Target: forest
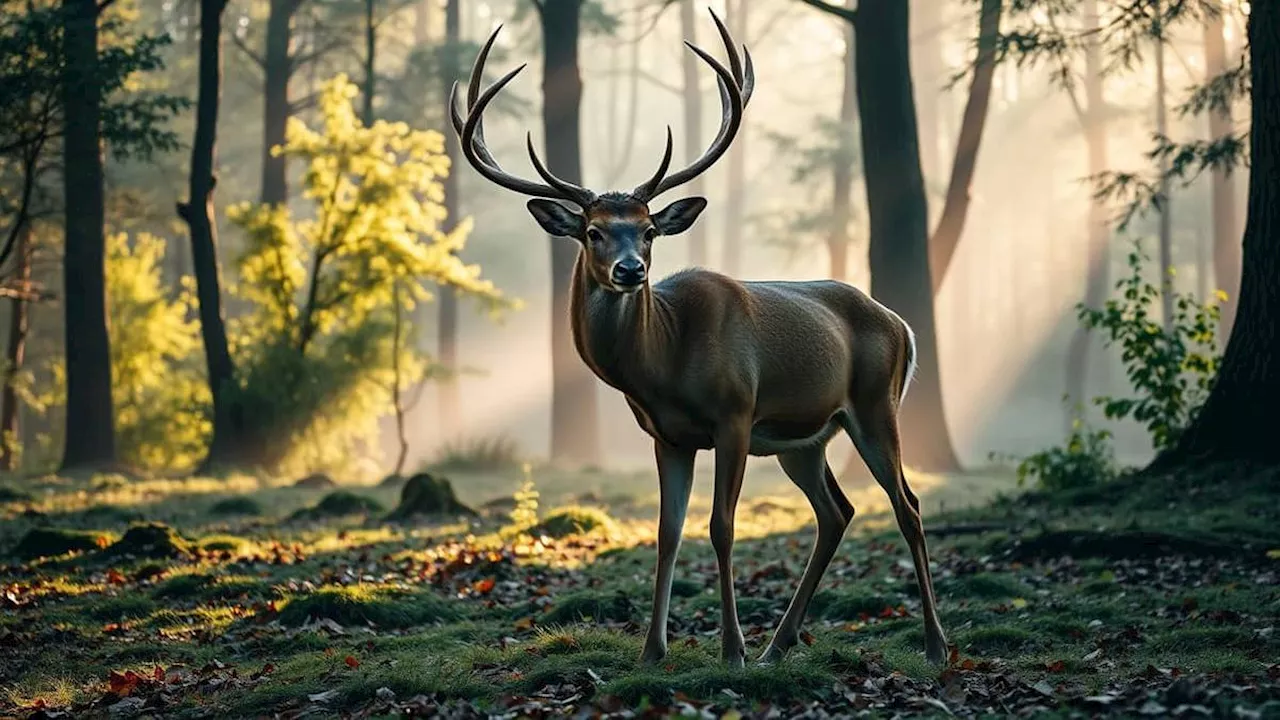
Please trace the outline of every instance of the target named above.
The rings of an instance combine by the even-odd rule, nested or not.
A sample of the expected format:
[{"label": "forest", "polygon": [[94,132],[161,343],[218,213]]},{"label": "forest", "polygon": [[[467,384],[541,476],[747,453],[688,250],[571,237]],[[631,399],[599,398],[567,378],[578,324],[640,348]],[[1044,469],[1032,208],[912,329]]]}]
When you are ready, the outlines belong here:
[{"label": "forest", "polygon": [[1258,0],[0,0],[0,717],[478,717],[1280,717],[1280,384],[1280,4]]}]

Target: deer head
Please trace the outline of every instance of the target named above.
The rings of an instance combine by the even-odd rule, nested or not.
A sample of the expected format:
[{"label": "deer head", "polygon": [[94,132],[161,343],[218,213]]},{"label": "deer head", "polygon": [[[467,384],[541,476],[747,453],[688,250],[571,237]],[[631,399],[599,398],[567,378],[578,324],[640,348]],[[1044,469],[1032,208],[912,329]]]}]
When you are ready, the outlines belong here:
[{"label": "deer head", "polygon": [[521,65],[481,92],[484,64],[501,27],[495,29],[481,50],[473,66],[467,92],[467,115],[464,119],[458,109],[456,82],[450,96],[451,119],[465,157],[482,176],[505,188],[534,197],[526,207],[546,233],[576,239],[583,247],[586,271],[599,286],[620,293],[634,292],[647,285],[651,246],[656,236],[680,234],[691,227],[708,202],[701,196],[676,200],[653,214],[648,202],[667,190],[683,184],[706,171],[726,152],[741,125],[743,112],[754,88],[754,71],[748,50],[739,55],[729,32],[713,11],[712,17],[726,49],[729,69],[691,43],[684,43],[716,72],[722,107],[722,126],[704,154],[684,169],[668,174],[673,151],[672,132],[668,126],[665,151],[654,175],[631,191],[598,194],[556,176],[545,167],[534,147],[531,132],[527,137],[528,152],[534,168],[544,182],[535,182],[515,177],[502,169],[484,143],[482,113],[495,96],[526,66]]}]

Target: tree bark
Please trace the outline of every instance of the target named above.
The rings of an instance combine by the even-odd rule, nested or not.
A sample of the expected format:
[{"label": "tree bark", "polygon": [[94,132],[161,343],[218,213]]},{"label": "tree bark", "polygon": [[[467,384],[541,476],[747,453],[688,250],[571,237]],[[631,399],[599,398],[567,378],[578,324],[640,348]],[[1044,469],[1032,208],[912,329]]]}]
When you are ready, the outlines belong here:
[{"label": "tree bark", "polygon": [[[595,464],[599,454],[596,380],[577,355],[572,340],[569,308],[571,275],[579,250],[577,242],[566,238],[551,238],[552,304],[552,353],[553,379],[551,449],[552,459]],[[544,54],[543,115],[548,168],[557,176],[571,182],[580,183],[582,174],[580,143],[580,111],[582,87],[578,61],[579,24],[581,0],[543,0],[541,18]]]},{"label": "tree bark", "polygon": [[65,61],[63,73],[64,140],[63,145],[65,211],[65,244],[63,264],[67,398],[63,470],[107,466],[116,461],[111,369],[105,287],[105,248],[103,166],[100,138],[101,90],[98,66],[98,9],[95,0],[63,0],[63,38]]},{"label": "tree bark", "polygon": [[[1236,220],[1237,205],[1235,176],[1215,167],[1211,173],[1212,213],[1212,254],[1216,289],[1226,292],[1229,299],[1221,306],[1222,313],[1218,334],[1224,343],[1229,336],[1234,320],[1240,283],[1241,243]],[[1204,40],[1206,63],[1206,80],[1215,77],[1227,70],[1227,56],[1223,30],[1223,16],[1219,13],[1209,13],[1204,28]],[[1233,129],[1232,114],[1228,106],[1220,111],[1209,110],[1209,140],[1216,140],[1230,134]]]},{"label": "tree bark", "polygon": [[[850,155],[839,156],[833,167],[833,200],[831,225],[826,243],[829,257],[829,274],[832,279],[843,281],[847,278],[847,265],[848,247],[850,243],[849,228],[852,216],[852,190],[854,171]],[[857,119],[856,76],[856,61],[855,48],[857,40],[854,26],[850,23],[847,27],[841,101],[839,112],[839,127],[851,133]],[[853,10],[857,0],[847,0],[846,6]]]},{"label": "tree bark", "polygon": [[367,128],[374,123],[374,103],[376,96],[376,63],[377,35],[375,17],[375,0],[365,0],[365,47],[364,68],[365,80],[363,90],[363,122]]},{"label": "tree bark", "polygon": [[979,17],[978,45],[973,77],[962,119],[953,163],[942,213],[932,236],[929,249],[934,294],[940,290],[962,235],[971,199],[970,193],[989,106],[997,57],[1002,0],[982,0]]},{"label": "tree bark", "polygon": [[909,14],[906,2],[882,0],[860,3],[857,12],[858,37],[855,54],[862,151],[870,230],[870,263],[873,295],[908,321],[916,336],[918,372],[900,414],[904,458],[916,469],[935,472],[955,471],[959,468],[946,425],[938,357],[929,252],[927,201],[922,177],[909,57]]},{"label": "tree bark", "polygon": [[[745,122],[727,153],[727,186],[723,235],[723,272],[734,277],[740,272],[743,249],[744,218],[746,199],[745,166],[749,132]],[[726,0],[726,22],[734,38],[747,38],[749,34],[749,0]]]},{"label": "tree bark", "polygon": [[[460,395],[457,376],[459,318],[457,293],[451,286],[441,286],[439,290],[438,325],[438,361],[448,373],[438,385],[439,425],[442,432],[458,428],[460,421]],[[441,102],[447,103],[451,86],[461,75],[459,56],[461,44],[460,19],[460,0],[448,0],[445,10],[445,61],[442,70]],[[445,132],[445,150],[450,162],[450,170],[443,181],[446,216],[443,229],[447,232],[456,227],[461,211],[459,172],[462,160],[460,146],[456,133]],[[446,106],[442,117],[448,117],[448,110]]]},{"label": "tree bark", "polygon": [[1150,470],[1167,469],[1181,463],[1216,461],[1280,464],[1280,443],[1276,443],[1275,410],[1280,403],[1280,364],[1276,356],[1280,341],[1280,286],[1274,280],[1280,276],[1280,6],[1271,2],[1254,2],[1248,20],[1251,60],[1251,121],[1248,208],[1243,240],[1243,265],[1238,311],[1214,386],[1203,407],[1173,450],[1157,458]]},{"label": "tree bark", "polygon": [[291,54],[291,22],[301,0],[271,0],[266,32],[264,60],[264,94],[262,178],[260,202],[272,205],[287,204],[288,196],[287,169],[284,156],[273,156],[271,149],[285,144],[287,122],[290,114],[289,103],[289,83],[293,71]]},{"label": "tree bark", "polygon": [[[702,135],[702,97],[700,89],[698,67],[700,62],[690,50],[682,53],[682,69],[683,81],[682,98],[684,117],[686,162],[691,163],[703,154]],[[706,228],[705,222],[694,224],[687,233],[691,266],[705,266],[708,260]],[[696,30],[694,0],[680,0],[680,12],[681,32],[685,41],[696,44]],[[701,196],[705,194],[705,176],[699,176],[688,183],[689,195]]]},{"label": "tree bark", "polygon": [[[1167,333],[1172,330],[1174,319],[1174,284],[1171,272],[1173,268],[1171,186],[1168,175],[1170,167],[1167,157],[1162,154],[1158,160],[1160,205],[1159,212],[1159,266],[1163,325]],[[1154,26],[1156,47],[1154,51],[1156,80],[1155,117],[1156,134],[1167,138],[1167,94],[1165,64],[1166,47],[1163,26],[1159,19],[1162,12],[1160,0],[1156,0],[1153,9],[1155,20]]]},{"label": "tree bark", "polygon": [[0,470],[13,472],[19,465],[21,447],[20,406],[17,390],[17,379],[24,366],[26,342],[28,336],[31,299],[25,296],[30,289],[32,262],[31,231],[28,223],[21,231],[15,251],[18,261],[15,273],[16,286],[20,292],[10,300],[11,313],[3,388],[0,392]]},{"label": "tree bark", "polygon": [[[1103,93],[1102,49],[1097,34],[1099,20],[1097,0],[1085,0],[1082,4],[1084,32],[1089,39],[1084,55],[1084,79],[1085,103],[1081,116],[1088,157],[1088,175],[1092,177],[1107,170],[1108,158],[1107,110]],[[1084,306],[1100,308],[1107,298],[1110,282],[1108,247],[1111,233],[1107,209],[1101,200],[1091,196],[1088,214],[1087,271]],[[1066,365],[1066,393],[1069,405],[1065,420],[1068,430],[1075,417],[1074,405],[1085,402],[1088,364],[1093,335],[1088,329],[1077,325],[1069,344]]]},{"label": "tree bark", "polygon": [[213,404],[213,436],[202,469],[235,464],[242,460],[243,419],[226,396],[234,381],[234,365],[229,349],[222,303],[220,273],[217,254],[217,233],[214,205],[216,142],[222,79],[222,17],[228,0],[200,0],[200,43],[195,134],[192,149],[188,203],[178,205],[178,214],[187,224],[191,235],[192,258],[196,282],[198,307],[208,378]]}]

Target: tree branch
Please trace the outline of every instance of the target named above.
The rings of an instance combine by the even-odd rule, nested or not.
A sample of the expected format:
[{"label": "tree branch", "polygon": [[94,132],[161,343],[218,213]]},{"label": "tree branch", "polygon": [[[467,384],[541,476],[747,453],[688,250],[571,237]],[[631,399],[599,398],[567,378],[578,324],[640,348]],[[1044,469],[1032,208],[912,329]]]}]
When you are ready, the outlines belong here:
[{"label": "tree branch", "polygon": [[856,24],[856,19],[857,15],[855,10],[839,6],[823,0],[801,0],[803,3],[822,11],[840,18],[850,23]]},{"label": "tree branch", "polygon": [[110,7],[116,0],[101,0],[97,5],[96,10],[98,14],[100,14]]},{"label": "tree branch", "polygon": [[247,45],[235,32],[227,33],[235,45],[256,64],[261,68],[265,70],[265,62],[264,58]]}]

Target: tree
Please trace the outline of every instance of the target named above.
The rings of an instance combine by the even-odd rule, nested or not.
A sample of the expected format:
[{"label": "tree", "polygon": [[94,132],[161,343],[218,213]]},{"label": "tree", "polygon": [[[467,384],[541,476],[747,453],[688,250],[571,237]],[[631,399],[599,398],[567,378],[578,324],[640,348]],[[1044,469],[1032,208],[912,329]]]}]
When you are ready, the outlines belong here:
[{"label": "tree", "polygon": [[[686,162],[693,162],[703,154],[702,129],[702,95],[699,83],[698,60],[692,53],[683,53],[682,58],[682,101],[684,114],[683,118]],[[708,262],[707,239],[705,224],[696,224],[687,232],[691,266],[703,266]],[[687,42],[696,43],[696,32],[694,0],[680,0],[680,17],[681,33]],[[689,192],[693,195],[701,196],[705,194],[705,179],[698,176],[689,185]]]},{"label": "tree", "polygon": [[64,113],[63,148],[65,211],[65,244],[63,266],[67,400],[65,444],[61,468],[65,470],[108,465],[115,462],[114,418],[111,389],[111,367],[105,299],[105,244],[103,167],[100,145],[102,87],[98,63],[98,6],[96,0],[62,0],[64,65],[61,88]]},{"label": "tree", "polygon": [[[826,243],[829,261],[829,275],[834,279],[845,281],[848,271],[848,248],[851,242],[850,233],[850,224],[852,220],[852,192],[854,176],[854,159],[849,152],[832,153],[835,162],[832,168],[832,213],[829,232]],[[858,111],[856,93],[856,65],[855,54],[856,34],[854,26],[850,23],[846,33],[845,52],[843,62],[841,101],[838,118],[839,128],[851,130],[856,122]],[[853,9],[856,0],[847,0],[847,7]]]},{"label": "tree", "polygon": [[1173,450],[1157,458],[1151,470],[1165,469],[1187,462],[1256,462],[1274,465],[1280,462],[1280,444],[1275,442],[1274,413],[1280,398],[1280,364],[1275,357],[1280,346],[1280,288],[1274,280],[1280,275],[1280,52],[1280,8],[1273,2],[1253,2],[1248,20],[1251,134],[1249,140],[1250,172],[1247,216],[1243,240],[1243,265],[1237,315],[1228,340],[1217,378],[1206,402]]},{"label": "tree", "polygon": [[[1216,167],[1211,170],[1213,262],[1216,288],[1226,292],[1229,298],[1222,304],[1220,330],[1224,339],[1228,337],[1234,320],[1236,301],[1240,280],[1241,248],[1236,219],[1237,208],[1235,179],[1223,168]],[[1223,13],[1209,10],[1204,21],[1205,82],[1209,82],[1227,72],[1227,52],[1223,33],[1224,29]],[[1229,136],[1233,130],[1232,111],[1228,102],[1207,109],[1210,142]]]},{"label": "tree", "polygon": [[914,330],[917,344],[917,375],[901,411],[904,454],[910,464],[918,469],[939,472],[959,469],[946,424],[938,359],[932,283],[930,270],[927,203],[921,168],[909,63],[909,20],[906,2],[873,2],[860,4],[856,11],[858,36],[855,45],[857,95],[870,235],[869,259],[874,297],[901,315]]},{"label": "tree", "polygon": [[30,291],[32,260],[32,232],[28,224],[21,232],[15,252],[18,258],[17,283],[16,292],[10,300],[11,310],[10,328],[5,359],[3,387],[0,391],[0,470],[11,471],[17,468],[21,445],[19,421],[19,387],[23,370],[29,326],[30,302],[26,296]]},{"label": "tree", "polygon": [[[458,330],[459,326],[458,297],[451,287],[443,287],[441,291],[438,312],[438,337],[437,360],[446,374],[439,387],[439,422],[441,428],[457,428],[460,420],[460,398],[456,374],[458,367]],[[461,76],[460,0],[447,0],[445,11],[445,46],[442,58],[440,99],[442,107],[447,104],[450,88]],[[454,169],[443,180],[446,216],[444,227],[445,231],[451,231],[460,216],[461,203],[459,175]],[[445,151],[452,169],[461,168],[462,157],[456,133],[445,132]],[[442,117],[448,117],[445,109]]]},{"label": "tree", "polygon": [[199,315],[213,414],[213,433],[205,466],[233,464],[239,460],[244,431],[242,414],[233,407],[228,395],[234,381],[235,370],[228,343],[222,303],[222,291],[217,249],[217,232],[213,199],[215,185],[216,141],[222,81],[222,17],[228,0],[200,0],[199,71],[195,134],[192,150],[188,202],[179,204],[176,211],[189,227],[192,245],[192,260],[196,281]]},{"label": "tree", "polygon": [[[580,360],[573,345],[570,323],[569,303],[570,280],[579,249],[575,240],[553,236],[549,241],[551,245],[552,298],[552,369],[553,375],[551,453],[553,459],[593,463],[599,456],[597,389],[596,378]],[[542,29],[544,65],[543,80],[543,114],[547,167],[556,176],[573,183],[582,183],[580,113],[582,85],[578,61],[578,46],[582,0],[535,0]]]}]

